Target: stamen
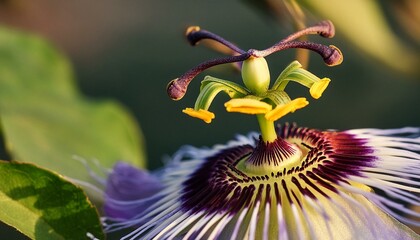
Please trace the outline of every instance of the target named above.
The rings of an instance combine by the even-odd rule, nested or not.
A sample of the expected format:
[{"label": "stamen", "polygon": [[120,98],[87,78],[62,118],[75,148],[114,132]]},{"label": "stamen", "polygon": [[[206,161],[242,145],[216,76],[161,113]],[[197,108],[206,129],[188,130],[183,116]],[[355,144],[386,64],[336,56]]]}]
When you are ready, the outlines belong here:
[{"label": "stamen", "polygon": [[302,108],[308,105],[310,103],[305,99],[307,98],[297,98],[286,104],[277,106],[276,108],[269,112],[265,114],[265,118],[270,121],[275,121],[289,113],[293,112],[298,109]]},{"label": "stamen", "polygon": [[211,112],[206,110],[200,109],[198,111],[193,109],[194,108],[187,108],[182,111],[182,112],[192,117],[198,118],[203,120],[203,121],[207,123],[211,123],[212,119],[216,118],[215,117],[214,113]]},{"label": "stamen", "polygon": [[237,99],[232,99],[229,101],[225,103],[226,110],[229,112],[236,112],[248,114],[262,114],[266,113],[272,109],[272,106],[269,104],[255,99],[243,98],[235,98]]},{"label": "stamen", "polygon": [[317,82],[316,82],[311,86],[310,91],[310,95],[315,99],[317,99],[321,97],[323,92],[327,88],[330,81],[330,79],[326,78],[324,78]]}]

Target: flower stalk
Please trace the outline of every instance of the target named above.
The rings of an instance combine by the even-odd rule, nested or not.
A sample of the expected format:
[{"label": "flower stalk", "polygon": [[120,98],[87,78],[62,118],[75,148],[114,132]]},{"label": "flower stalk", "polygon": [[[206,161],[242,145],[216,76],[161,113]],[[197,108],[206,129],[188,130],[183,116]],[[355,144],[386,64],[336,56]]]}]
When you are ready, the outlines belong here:
[{"label": "flower stalk", "polygon": [[265,142],[274,142],[277,138],[277,134],[275,128],[274,121],[267,120],[263,114],[257,114],[257,119],[259,124],[262,140]]}]

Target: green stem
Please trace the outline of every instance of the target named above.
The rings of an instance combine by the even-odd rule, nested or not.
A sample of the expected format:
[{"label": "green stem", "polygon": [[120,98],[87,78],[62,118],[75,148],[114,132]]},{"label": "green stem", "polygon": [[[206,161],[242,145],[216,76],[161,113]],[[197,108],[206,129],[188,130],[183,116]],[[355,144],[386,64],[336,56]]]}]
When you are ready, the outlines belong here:
[{"label": "green stem", "polygon": [[261,134],[263,141],[268,142],[274,142],[277,138],[277,134],[275,128],[274,121],[269,121],[265,118],[264,114],[257,114],[257,120],[258,120],[261,132]]}]

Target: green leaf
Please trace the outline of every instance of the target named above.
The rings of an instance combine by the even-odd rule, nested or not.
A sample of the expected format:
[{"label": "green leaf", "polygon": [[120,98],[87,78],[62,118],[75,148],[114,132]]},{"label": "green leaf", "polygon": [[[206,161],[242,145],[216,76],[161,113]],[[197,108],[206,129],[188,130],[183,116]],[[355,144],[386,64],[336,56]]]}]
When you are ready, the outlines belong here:
[{"label": "green leaf", "polygon": [[86,234],[90,234],[99,239],[104,239],[104,235],[97,211],[88,200],[83,191],[79,188],[55,174],[46,170],[37,167],[31,164],[17,163],[13,163],[0,161],[0,220],[16,228],[24,234],[33,239],[87,239]]},{"label": "green leaf", "polygon": [[145,167],[145,153],[139,128],[134,120],[125,109],[115,102],[107,101],[95,101],[89,100],[79,94],[75,87],[72,70],[66,58],[40,38],[0,27],[0,119],[7,146],[14,159],[20,161],[32,162],[70,177],[86,181],[92,180],[81,164],[71,158],[76,155],[89,159],[98,159],[103,166],[110,167],[118,160],[124,160],[141,167]]}]

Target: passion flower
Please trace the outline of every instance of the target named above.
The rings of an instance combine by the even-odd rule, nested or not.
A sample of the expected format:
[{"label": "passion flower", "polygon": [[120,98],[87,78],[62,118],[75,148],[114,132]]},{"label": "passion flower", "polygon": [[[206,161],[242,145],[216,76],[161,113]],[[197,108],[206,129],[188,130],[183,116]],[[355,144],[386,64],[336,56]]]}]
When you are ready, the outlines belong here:
[{"label": "passion flower", "polygon": [[215,116],[209,109],[211,102],[218,93],[224,92],[232,99],[224,104],[228,112],[237,112],[256,115],[260,126],[260,132],[238,137],[226,144],[202,149],[189,146],[181,148],[161,170],[151,173],[120,163],[112,170],[106,182],[105,227],[106,231],[131,230],[123,239],[419,239],[418,235],[402,223],[420,226],[420,215],[408,207],[420,205],[420,175],[420,128],[407,128],[386,130],[372,129],[361,129],[342,131],[324,131],[302,127],[292,124],[273,124],[281,117],[307,105],[308,101],[303,97],[291,99],[284,89],[291,80],[308,88],[311,96],[317,100],[331,81],[327,78],[319,78],[305,69],[296,61],[290,64],[270,87],[270,75],[264,57],[274,52],[288,48],[300,47],[313,50],[320,54],[328,65],[336,65],[342,61],[341,52],[336,48],[309,42],[301,42],[294,39],[304,34],[316,33],[325,37],[332,37],[334,33],[333,25],[328,20],[293,34],[265,50],[252,50],[244,51],[219,36],[196,27],[188,28],[187,38],[194,44],[203,39],[210,39],[223,44],[234,52],[234,56],[211,60],[197,66],[169,84],[168,93],[175,101],[185,94],[189,82],[200,72],[214,65],[241,61],[244,86],[236,83],[207,76],[202,83],[194,108],[185,108],[184,113],[210,123]]}]

